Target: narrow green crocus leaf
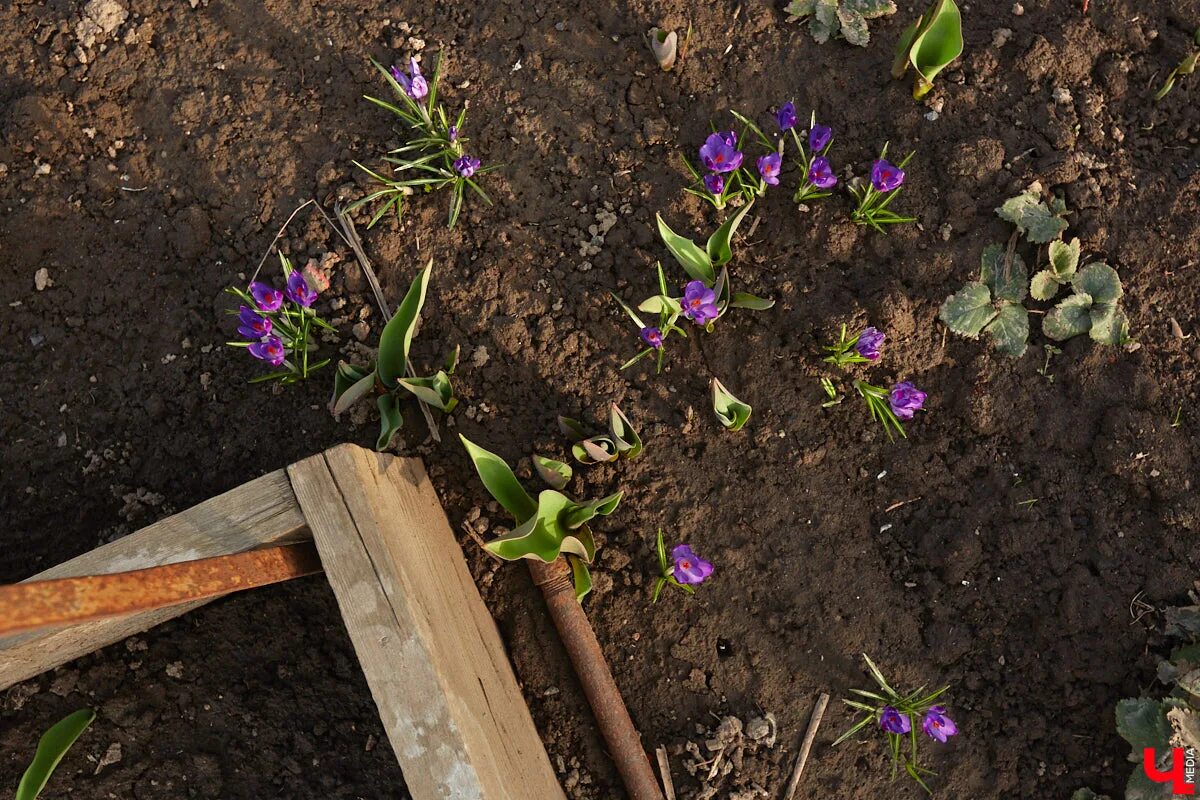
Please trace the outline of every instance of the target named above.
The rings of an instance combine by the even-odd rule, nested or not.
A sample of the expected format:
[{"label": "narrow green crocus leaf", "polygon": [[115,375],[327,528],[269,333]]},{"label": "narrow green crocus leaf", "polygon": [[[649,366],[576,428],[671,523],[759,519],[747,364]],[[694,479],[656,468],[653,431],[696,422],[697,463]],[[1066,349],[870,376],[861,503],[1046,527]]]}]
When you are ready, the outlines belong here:
[{"label": "narrow green crocus leaf", "polygon": [[615,294],[610,292],[610,296],[617,302],[639,329],[647,327],[645,323],[639,315],[631,307]]},{"label": "narrow green crocus leaf", "polygon": [[723,266],[731,261],[732,257],[731,245],[733,236],[743,219],[754,205],[753,200],[742,206],[737,212],[730,217],[711,235],[706,244],[706,252],[709,263],[714,268]]},{"label": "narrow green crocus leaf", "polygon": [[394,394],[386,393],[377,397],[377,405],[380,415],[380,432],[376,445],[376,450],[382,452],[388,449],[396,436],[403,426],[403,418],[399,406],[398,398]]},{"label": "narrow green crocus leaf", "polygon": [[20,780],[14,800],[36,800],[66,753],[96,717],[95,712],[89,709],[83,709],[69,715],[54,725],[41,736],[34,758]]},{"label": "narrow green crocus leaf", "polygon": [[510,468],[500,457],[476,445],[460,433],[460,438],[488,492],[509,512],[518,523],[523,523],[533,517],[537,511],[537,504],[520,484]]},{"label": "narrow green crocus leaf", "polygon": [[713,265],[706,252],[691,240],[677,234],[667,225],[660,215],[656,215],[658,230],[661,238],[675,258],[691,278],[702,281],[707,285],[712,285],[716,277]]},{"label": "narrow green crocus leaf", "polygon": [[740,430],[750,418],[752,410],[751,406],[741,401],[729,392],[719,380],[714,377],[711,382],[712,405],[721,424],[728,429],[734,431]]},{"label": "narrow green crocus leaf", "polygon": [[432,260],[419,272],[392,318],[385,327],[380,339],[377,370],[381,381],[386,388],[391,389],[396,387],[399,379],[405,377],[413,335],[425,300],[428,283],[433,264]]},{"label": "narrow green crocus leaf", "polygon": [[536,470],[541,478],[554,489],[561,490],[569,483],[573,475],[573,471],[570,465],[563,462],[534,454],[531,459]]}]

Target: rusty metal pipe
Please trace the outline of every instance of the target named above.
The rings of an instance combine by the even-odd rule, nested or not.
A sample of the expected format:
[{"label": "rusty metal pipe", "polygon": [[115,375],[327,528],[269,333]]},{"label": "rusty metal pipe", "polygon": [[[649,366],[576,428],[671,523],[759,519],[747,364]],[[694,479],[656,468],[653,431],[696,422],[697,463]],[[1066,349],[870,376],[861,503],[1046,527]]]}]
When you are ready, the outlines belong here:
[{"label": "rusty metal pipe", "polygon": [[126,572],[27,582],[0,586],[0,635],[36,629],[56,627],[131,614],[194,601],[211,599],[234,592],[263,586],[323,571],[312,541],[264,548],[228,555],[175,563]]},{"label": "rusty metal pipe", "polygon": [[588,619],[575,597],[568,564],[561,558],[548,564],[533,560],[527,561],[534,581],[543,594],[552,619],[575,670],[604,739],[631,800],[663,800],[663,796],[639,737]]}]

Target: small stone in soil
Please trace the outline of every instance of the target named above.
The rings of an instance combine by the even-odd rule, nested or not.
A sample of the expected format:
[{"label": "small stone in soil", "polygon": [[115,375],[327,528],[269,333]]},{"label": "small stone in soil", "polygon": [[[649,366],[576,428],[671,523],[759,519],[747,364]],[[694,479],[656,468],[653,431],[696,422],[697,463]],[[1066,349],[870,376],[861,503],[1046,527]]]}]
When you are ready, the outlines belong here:
[{"label": "small stone in soil", "polygon": [[43,267],[37,270],[34,277],[35,289],[40,292],[54,285],[47,268]]}]

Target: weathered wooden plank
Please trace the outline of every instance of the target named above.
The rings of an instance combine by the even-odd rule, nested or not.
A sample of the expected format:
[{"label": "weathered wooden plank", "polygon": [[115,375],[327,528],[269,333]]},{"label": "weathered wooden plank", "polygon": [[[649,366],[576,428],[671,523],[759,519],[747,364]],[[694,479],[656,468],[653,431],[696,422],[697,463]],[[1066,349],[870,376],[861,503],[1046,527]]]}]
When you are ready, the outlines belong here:
[{"label": "weathered wooden plank", "polygon": [[[78,576],[108,574],[240,552],[271,544],[306,540],[309,535],[285,470],[277,470],[133,533],[33,576],[29,581]],[[119,617],[94,621],[48,632],[36,631],[0,638],[0,689],[4,688],[178,616],[209,601],[201,601]],[[0,606],[0,617],[7,612]]]},{"label": "weathered wooden plank", "polygon": [[377,454],[346,444],[289,467],[289,473],[391,743],[403,769],[408,787],[415,800],[560,800],[564,798],[506,656],[498,632],[472,580],[461,551],[420,461]]}]

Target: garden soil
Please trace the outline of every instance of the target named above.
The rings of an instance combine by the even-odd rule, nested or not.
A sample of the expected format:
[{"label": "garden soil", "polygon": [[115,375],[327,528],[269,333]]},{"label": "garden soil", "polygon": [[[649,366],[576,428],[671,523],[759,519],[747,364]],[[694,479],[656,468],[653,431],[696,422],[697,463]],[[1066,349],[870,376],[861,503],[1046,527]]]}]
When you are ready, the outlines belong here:
[{"label": "garden soil", "polygon": [[[328,213],[371,187],[352,159],[373,165],[401,140],[392,118],[361,98],[387,89],[369,62],[447,53],[446,102],[470,105],[469,150],[500,169],[482,180],[496,204],[469,201],[455,230],[445,228],[446,195],[416,196],[402,222],[355,217],[392,303],[428,258],[436,267],[413,360],[431,370],[458,344],[460,405],[435,443],[412,405],[398,451],[423,457],[510,653],[534,718],[570,798],[624,797],[527,570],[488,559],[474,541],[510,523],[486,495],[455,435],[460,432],[516,463],[532,488],[529,453],[567,457],[556,415],[595,421],[616,401],[639,426],[647,448],[640,460],[579,469],[568,491],[583,498],[625,490],[621,509],[596,527],[602,544],[587,610],[647,747],[668,746],[682,798],[702,795],[685,766],[721,717],[775,716],[778,741],[748,751],[711,797],[780,797],[816,696],[833,696],[798,796],[818,798],[922,797],[910,782],[890,783],[887,750],[876,736],[830,747],[853,719],[838,699],[869,684],[860,654],[868,652],[897,686],[942,685],[962,735],[924,749],[936,798],[1064,798],[1081,785],[1119,796],[1130,766],[1113,722],[1114,703],[1153,688],[1161,607],[1186,599],[1199,559],[1197,362],[1200,357],[1200,76],[1185,78],[1157,105],[1150,96],[1187,49],[1200,15],[1197,0],[1093,0],[1086,16],[1075,0],[972,3],[964,11],[966,51],[922,105],[888,75],[893,44],[917,8],[872,23],[871,47],[817,43],[767,1],[480,2],[13,0],[0,4],[0,538],[0,581],[15,581],[343,440],[373,445],[377,426],[365,411],[335,421],[326,410],[330,371],[297,388],[247,385],[260,366],[223,342],[235,336],[224,287],[246,281],[295,207],[313,197]],[[226,599],[0,694],[0,787],[13,788],[43,729],[80,706],[99,717],[63,763],[47,798],[406,798],[406,791],[327,585],[315,577]],[[769,312],[739,311],[675,346],[661,377],[645,364],[619,370],[640,344],[609,292],[634,302],[654,292],[653,263],[669,258],[654,230],[654,213],[701,238],[720,218],[689,194],[680,160],[738,108],[772,130],[770,111],[787,98],[834,127],[838,175],[863,174],[886,140],[895,155],[915,151],[897,209],[919,219],[882,235],[850,224],[843,192],[799,212],[784,189],[768,191],[741,229],[732,266],[736,287],[777,300]],[[1066,200],[1085,254],[1120,270],[1134,343],[1112,349],[1073,339],[1048,360],[1036,313],[1029,351],[1016,361],[946,331],[936,318],[943,298],[977,275],[982,248],[1011,232],[992,209],[1034,181]],[[324,266],[333,281],[317,305],[342,334],[326,353],[351,358],[375,343],[383,321],[349,249],[309,205],[278,241],[296,263]],[[819,359],[843,323],[887,331],[882,362],[852,374],[882,382],[908,378],[929,393],[927,408],[891,443],[855,395],[825,409],[820,376],[841,377]],[[673,590],[651,605],[657,529],[715,562],[715,576],[691,598]],[[684,31],[694,32],[674,72],[657,71],[642,35],[653,25]],[[714,375],[755,410],[741,433],[720,429],[707,396]]]}]

